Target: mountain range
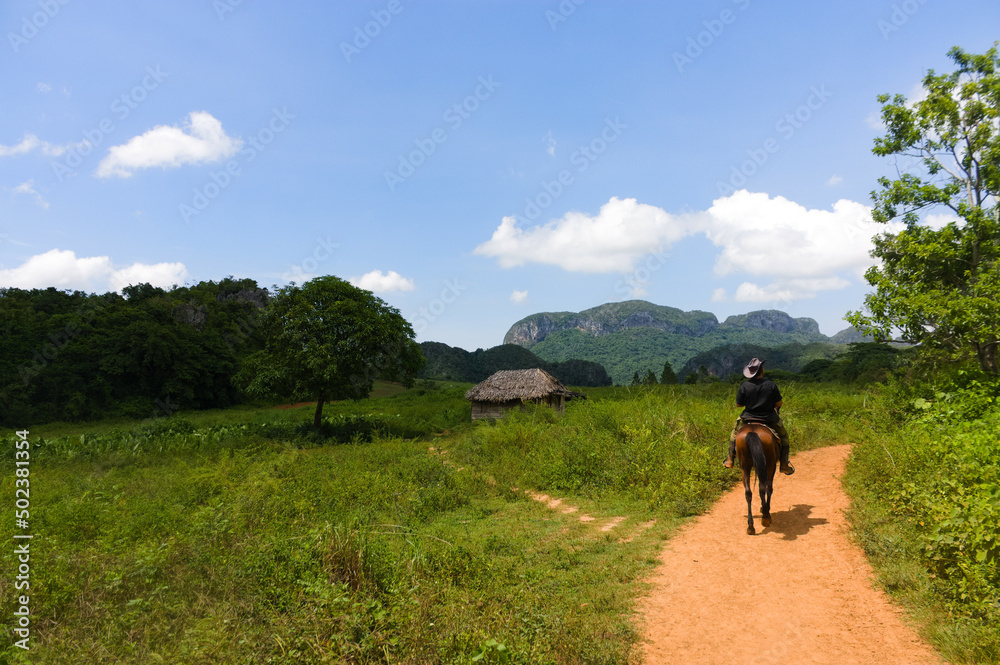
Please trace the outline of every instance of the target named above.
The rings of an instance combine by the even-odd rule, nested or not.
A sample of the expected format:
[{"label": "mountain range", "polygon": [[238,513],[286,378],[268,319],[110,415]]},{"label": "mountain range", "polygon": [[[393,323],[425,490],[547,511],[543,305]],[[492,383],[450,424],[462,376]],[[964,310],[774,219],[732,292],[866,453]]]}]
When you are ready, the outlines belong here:
[{"label": "mountain range", "polygon": [[811,360],[834,357],[845,351],[848,343],[866,341],[854,328],[848,328],[831,337],[822,334],[816,321],[810,318],[794,318],[779,310],[762,310],[731,316],[721,323],[711,312],[682,310],[639,300],[603,304],[581,312],[545,312],[533,314],[513,324],[504,337],[504,343],[522,346],[547,362],[561,362],[573,359],[593,361],[602,364],[616,384],[629,384],[637,371],[642,378],[649,369],[659,374],[668,361],[680,380],[703,367],[711,375],[724,377],[739,369],[751,357],[763,357],[770,361],[767,367],[796,372]]}]

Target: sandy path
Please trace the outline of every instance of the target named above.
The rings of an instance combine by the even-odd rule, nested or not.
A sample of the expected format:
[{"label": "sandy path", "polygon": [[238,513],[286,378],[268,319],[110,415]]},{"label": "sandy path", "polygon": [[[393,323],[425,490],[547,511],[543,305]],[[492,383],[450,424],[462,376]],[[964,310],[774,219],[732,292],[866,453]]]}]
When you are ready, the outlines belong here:
[{"label": "sandy path", "polygon": [[[849,505],[839,481],[851,448],[839,446],[800,453],[792,458],[797,470],[793,476],[777,475],[772,503],[773,524],[763,531],[759,521],[759,497],[754,493],[756,536],[746,535],[746,504],[742,485],[721,498],[711,511],[684,527],[666,546],[642,610],[646,628],[645,663],[697,665],[802,664],[910,665],[944,662],[903,622],[901,612],[892,606],[883,592],[873,588],[872,572],[859,548],[849,541],[843,512]],[[768,569],[764,585],[750,583]]]}]

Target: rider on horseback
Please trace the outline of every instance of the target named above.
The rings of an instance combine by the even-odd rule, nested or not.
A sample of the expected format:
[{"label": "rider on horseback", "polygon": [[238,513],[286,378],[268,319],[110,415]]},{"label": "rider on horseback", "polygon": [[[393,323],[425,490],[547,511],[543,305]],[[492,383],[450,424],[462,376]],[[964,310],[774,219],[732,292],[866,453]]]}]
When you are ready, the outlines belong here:
[{"label": "rider on horseback", "polygon": [[779,410],[782,405],[782,397],[776,384],[771,380],[763,377],[763,366],[765,361],[754,358],[744,367],[744,375],[748,380],[743,382],[737,392],[736,405],[745,409],[737,420],[730,438],[728,456],[723,465],[728,468],[733,468],[735,453],[735,442],[738,429],[748,422],[760,422],[765,424],[777,433],[780,439],[780,471],[788,476],[794,473],[794,468],[789,462],[790,443],[788,435],[779,415]]}]

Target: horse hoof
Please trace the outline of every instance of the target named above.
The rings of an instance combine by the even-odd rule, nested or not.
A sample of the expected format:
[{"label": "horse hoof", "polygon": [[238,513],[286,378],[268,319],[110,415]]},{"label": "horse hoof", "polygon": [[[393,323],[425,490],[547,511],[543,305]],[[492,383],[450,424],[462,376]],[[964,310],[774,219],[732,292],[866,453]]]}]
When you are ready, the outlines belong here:
[{"label": "horse hoof", "polygon": [[746,533],[749,535],[755,535],[756,532],[754,527],[750,525],[747,529]]},{"label": "horse hoof", "polygon": [[762,518],[762,523],[763,527],[769,527],[771,524],[771,519],[769,518]]}]

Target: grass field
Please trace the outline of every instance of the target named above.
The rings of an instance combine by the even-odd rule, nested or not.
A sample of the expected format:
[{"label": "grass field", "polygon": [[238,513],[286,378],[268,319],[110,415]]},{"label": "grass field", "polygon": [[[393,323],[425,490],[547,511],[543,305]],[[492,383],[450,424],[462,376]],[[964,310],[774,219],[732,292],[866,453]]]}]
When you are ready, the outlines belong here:
[{"label": "grass field", "polygon": [[[53,663],[345,663],[636,663],[640,634],[634,610],[662,544],[683,521],[702,511],[737,478],[719,465],[735,415],[732,385],[588,389],[589,400],[572,401],[563,416],[535,408],[497,422],[470,423],[464,384],[425,384],[408,391],[385,385],[368,401],[327,404],[323,436],[308,432],[313,407],[277,408],[271,406],[188,413],[137,423],[54,424],[31,431],[31,652],[12,647],[1,653],[12,662]],[[783,415],[796,449],[863,440],[874,424],[865,413],[866,392],[844,387],[786,384]],[[0,587],[0,619],[9,635],[17,599],[9,583]],[[0,558],[4,571],[18,569],[9,547]],[[2,495],[14,497],[14,477],[6,473]],[[10,543],[14,524],[5,521],[3,535]],[[3,449],[14,460],[13,440]]]}]

